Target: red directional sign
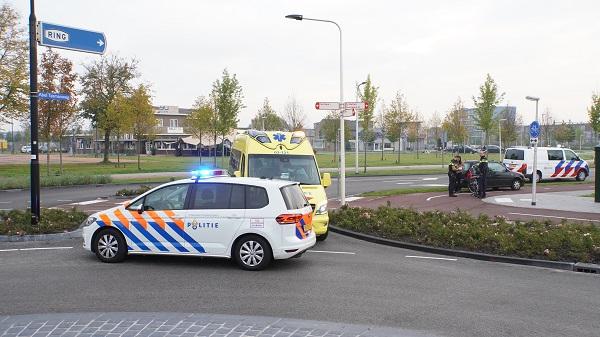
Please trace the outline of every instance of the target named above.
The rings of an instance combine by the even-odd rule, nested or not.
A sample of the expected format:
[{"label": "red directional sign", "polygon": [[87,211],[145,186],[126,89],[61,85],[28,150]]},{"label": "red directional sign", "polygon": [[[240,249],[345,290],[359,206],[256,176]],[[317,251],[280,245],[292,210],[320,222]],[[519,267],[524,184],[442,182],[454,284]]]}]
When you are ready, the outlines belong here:
[{"label": "red directional sign", "polygon": [[360,111],[364,111],[362,110],[368,109],[368,103],[366,102],[346,102],[344,103],[345,107],[345,110],[350,110],[350,112],[353,109]]},{"label": "red directional sign", "polygon": [[340,110],[340,103],[338,102],[316,102],[315,105],[315,109],[320,110]]}]

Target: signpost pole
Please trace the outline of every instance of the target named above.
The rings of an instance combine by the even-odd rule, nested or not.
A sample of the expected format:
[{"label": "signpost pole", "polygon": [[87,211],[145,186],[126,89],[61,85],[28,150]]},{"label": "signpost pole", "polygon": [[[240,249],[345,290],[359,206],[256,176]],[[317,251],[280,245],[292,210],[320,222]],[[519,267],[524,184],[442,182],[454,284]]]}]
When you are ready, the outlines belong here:
[{"label": "signpost pole", "polygon": [[30,185],[31,201],[31,225],[37,225],[40,218],[40,195],[38,143],[38,115],[37,70],[37,37],[36,31],[37,25],[34,4],[34,0],[30,0],[29,33],[29,46],[30,68],[30,108],[31,130],[31,152],[30,173],[31,187]]},{"label": "signpost pole", "polygon": [[[537,175],[537,154],[538,142],[536,141],[534,145],[534,156],[532,174],[532,198],[531,205],[534,206],[536,205],[536,201]],[[536,111],[535,120],[537,123],[538,119],[538,105],[539,99],[537,99],[536,101],[535,99],[536,105]]]},{"label": "signpost pole", "polygon": [[339,31],[339,40],[340,44],[339,48],[340,60],[340,102],[341,106],[340,117],[340,204],[341,206],[345,205],[345,125],[344,112],[345,110],[343,94],[343,74],[342,31],[340,25],[332,21],[337,27]]}]

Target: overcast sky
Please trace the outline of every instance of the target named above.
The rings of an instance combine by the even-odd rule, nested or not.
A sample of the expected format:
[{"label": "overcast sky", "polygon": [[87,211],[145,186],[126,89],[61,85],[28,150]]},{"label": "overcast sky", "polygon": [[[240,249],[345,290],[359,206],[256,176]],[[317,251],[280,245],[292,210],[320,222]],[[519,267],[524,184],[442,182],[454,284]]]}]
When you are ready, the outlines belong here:
[{"label": "overcast sky", "polygon": [[[220,76],[224,68],[237,75],[243,87],[246,107],[240,114],[240,125],[246,126],[267,96],[276,110],[282,110],[288,97],[294,95],[302,105],[310,123],[320,120],[326,113],[314,110],[315,101],[336,101],[339,96],[338,31],[332,24],[284,19],[285,14],[298,13],[308,17],[334,20],[342,26],[344,49],[344,92],[346,100],[354,100],[356,83],[362,81],[370,74],[384,101],[389,102],[398,89],[406,95],[409,105],[427,118],[436,111],[442,116],[459,96],[468,108],[488,72],[496,81],[500,90],[506,93],[503,104],[515,105],[527,123],[534,118],[534,104],[523,99],[527,95],[540,96],[540,114],[548,108],[556,120],[586,121],[592,91],[600,91],[600,1],[529,1],[525,0],[511,1],[363,1],[271,1],[95,0],[36,0],[37,20],[106,32],[108,52],[138,59],[143,81],[153,84],[154,105],[176,105],[190,108],[196,96],[209,94],[212,82]],[[99,56],[61,50],[63,55],[73,59],[78,66]],[[29,12],[28,1],[11,1],[19,11],[25,25]]]}]

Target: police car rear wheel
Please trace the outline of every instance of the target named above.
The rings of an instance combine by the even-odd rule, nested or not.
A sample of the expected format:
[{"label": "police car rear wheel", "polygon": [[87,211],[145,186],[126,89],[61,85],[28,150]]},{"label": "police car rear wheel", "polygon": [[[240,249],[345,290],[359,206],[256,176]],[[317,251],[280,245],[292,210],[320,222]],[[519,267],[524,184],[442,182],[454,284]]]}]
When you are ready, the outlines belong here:
[{"label": "police car rear wheel", "polygon": [[236,245],[234,254],[237,264],[242,268],[248,270],[259,270],[263,269],[269,265],[272,259],[272,255],[271,248],[265,240],[258,236],[250,235],[239,240]]},{"label": "police car rear wheel", "polygon": [[103,262],[112,263],[121,261],[125,258],[127,250],[124,238],[115,229],[105,229],[97,233],[94,244],[96,255]]},{"label": "police car rear wheel", "polygon": [[579,181],[584,181],[586,179],[586,175],[585,171],[581,170],[577,173],[576,180]]}]

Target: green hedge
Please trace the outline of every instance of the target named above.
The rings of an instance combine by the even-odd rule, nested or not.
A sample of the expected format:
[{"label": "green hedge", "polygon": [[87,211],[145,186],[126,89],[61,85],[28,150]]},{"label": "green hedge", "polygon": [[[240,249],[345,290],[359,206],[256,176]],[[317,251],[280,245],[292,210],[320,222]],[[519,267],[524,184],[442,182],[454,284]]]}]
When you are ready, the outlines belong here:
[{"label": "green hedge", "polygon": [[126,189],[126,188],[118,190],[115,194],[117,196],[137,196],[143,194],[153,188],[147,185],[141,185],[139,188],[135,189]]},{"label": "green hedge", "polygon": [[87,218],[86,214],[75,209],[70,210],[54,209],[41,209],[41,220],[38,226],[31,226],[31,213],[29,210],[25,211],[21,210],[0,211],[0,235],[16,235],[41,234],[58,233],[77,229],[83,221]]},{"label": "green hedge", "polygon": [[[40,178],[40,185],[43,187],[62,186],[81,185],[106,184],[112,182],[112,179],[110,175],[72,175],[50,176],[42,176]],[[24,188],[29,188],[30,184],[30,180],[29,177],[12,177],[8,178],[0,178],[0,190]]]},{"label": "green hedge", "polygon": [[330,213],[330,220],[333,225],[354,231],[407,242],[439,247],[457,249],[492,254],[559,261],[600,263],[600,228],[590,224],[557,223],[533,221],[529,222],[509,221],[502,217],[491,218],[485,215],[475,217],[463,211],[457,211],[448,213],[436,211],[426,212],[419,212],[411,209],[383,206],[376,209],[345,207]]}]

